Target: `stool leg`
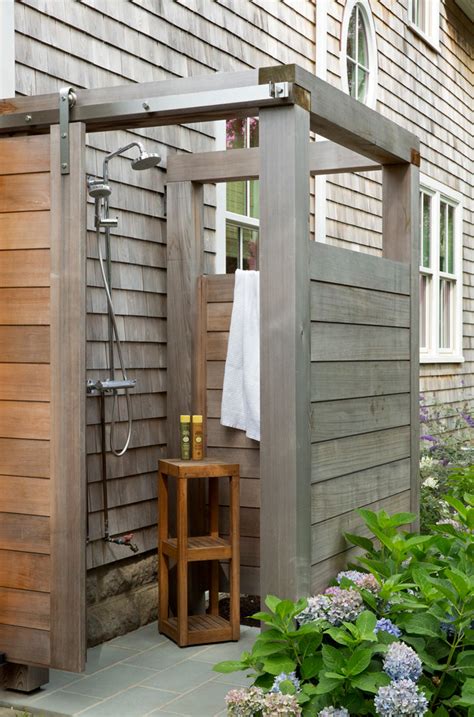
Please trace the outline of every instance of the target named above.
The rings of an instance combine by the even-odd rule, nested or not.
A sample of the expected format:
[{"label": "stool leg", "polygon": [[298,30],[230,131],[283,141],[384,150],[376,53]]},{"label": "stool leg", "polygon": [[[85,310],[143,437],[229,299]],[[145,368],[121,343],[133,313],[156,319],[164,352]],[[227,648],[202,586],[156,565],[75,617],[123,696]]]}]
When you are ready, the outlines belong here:
[{"label": "stool leg", "polygon": [[[212,537],[218,537],[219,533],[219,479],[211,477],[209,480],[209,500],[210,522],[210,533]],[[219,612],[218,602],[219,590],[219,562],[215,560],[211,562],[211,578],[210,591],[209,614],[218,616]]]},{"label": "stool leg", "polygon": [[158,497],[159,515],[158,538],[159,576],[159,631],[161,632],[164,621],[168,619],[169,601],[169,561],[162,551],[162,542],[168,538],[168,478],[160,471],[158,474]]},{"label": "stool leg", "polygon": [[240,526],[240,505],[239,482],[239,476],[230,476],[230,537],[232,548],[232,556],[230,564],[230,620],[233,640],[238,640],[240,636],[240,546],[239,542]]},{"label": "stool leg", "polygon": [[177,566],[177,584],[178,602],[177,613],[178,635],[178,645],[183,646],[188,645],[188,563],[187,558],[188,524],[187,487],[187,480],[182,478],[178,478],[177,501],[177,551],[178,555]]}]

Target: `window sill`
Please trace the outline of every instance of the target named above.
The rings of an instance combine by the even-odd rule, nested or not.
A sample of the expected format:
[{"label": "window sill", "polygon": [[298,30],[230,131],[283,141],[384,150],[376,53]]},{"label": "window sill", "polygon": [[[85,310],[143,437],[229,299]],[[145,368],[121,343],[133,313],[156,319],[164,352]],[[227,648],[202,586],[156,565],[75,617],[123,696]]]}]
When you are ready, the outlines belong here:
[{"label": "window sill", "polygon": [[439,54],[441,50],[439,40],[435,40],[428,35],[423,32],[418,26],[411,22],[408,22],[408,28],[416,35],[426,43],[432,49]]},{"label": "window sill", "polygon": [[465,360],[463,356],[459,355],[432,355],[420,354],[420,364],[444,364],[451,363],[462,364]]}]

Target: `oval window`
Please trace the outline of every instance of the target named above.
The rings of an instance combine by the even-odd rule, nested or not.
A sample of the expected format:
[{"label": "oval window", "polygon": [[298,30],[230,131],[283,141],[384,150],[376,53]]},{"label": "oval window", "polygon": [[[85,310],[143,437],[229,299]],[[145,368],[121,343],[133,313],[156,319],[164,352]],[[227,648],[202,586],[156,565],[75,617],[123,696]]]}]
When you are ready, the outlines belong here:
[{"label": "oval window", "polygon": [[342,26],[341,72],[343,89],[354,98],[370,106],[374,106],[375,100],[377,65],[377,55],[375,37],[375,28],[369,4],[366,0],[362,1],[349,0],[346,6]]}]

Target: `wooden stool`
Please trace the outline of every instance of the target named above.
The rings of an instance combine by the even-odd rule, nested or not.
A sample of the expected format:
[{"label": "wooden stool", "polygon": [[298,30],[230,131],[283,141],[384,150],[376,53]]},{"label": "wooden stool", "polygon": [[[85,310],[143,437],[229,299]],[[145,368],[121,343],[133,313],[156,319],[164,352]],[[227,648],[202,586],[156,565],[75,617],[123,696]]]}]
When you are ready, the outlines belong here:
[{"label": "wooden stool", "polygon": [[[239,465],[215,461],[186,461],[175,459],[168,459],[159,461],[158,486],[159,526],[159,631],[182,646],[238,640],[240,635],[240,569],[239,524],[240,503],[239,496]],[[209,534],[204,536],[188,536],[188,481],[194,478],[207,478],[209,486]],[[211,576],[209,608],[208,613],[194,616],[188,615],[188,562],[211,561]],[[220,617],[218,607],[219,581],[219,560],[229,560],[230,592],[230,621]],[[229,477],[230,515],[228,540],[219,536],[219,479]],[[177,481],[177,537],[169,537],[169,504],[168,477],[174,477]],[[169,617],[169,562],[171,558],[177,562],[177,617]]]}]

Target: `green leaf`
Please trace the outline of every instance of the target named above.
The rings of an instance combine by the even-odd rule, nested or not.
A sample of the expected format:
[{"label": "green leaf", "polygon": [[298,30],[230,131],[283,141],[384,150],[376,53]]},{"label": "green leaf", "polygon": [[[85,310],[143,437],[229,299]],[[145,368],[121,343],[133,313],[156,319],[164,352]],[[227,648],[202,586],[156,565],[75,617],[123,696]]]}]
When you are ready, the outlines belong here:
[{"label": "green leaf", "polygon": [[417,519],[417,515],[413,513],[409,512],[402,512],[394,514],[390,517],[389,526],[395,528],[407,525],[413,522]]},{"label": "green leaf", "polygon": [[469,582],[466,576],[460,571],[454,568],[445,571],[446,576],[455,587],[460,597],[464,600],[471,590]]},{"label": "green leaf", "polygon": [[319,682],[316,686],[316,690],[315,693],[319,695],[326,694],[332,692],[339,687],[341,683],[339,679],[332,679],[327,677],[323,674],[320,678]]},{"label": "green leaf", "polygon": [[267,613],[263,612],[257,612],[251,616],[252,618],[253,619],[264,622],[268,624],[273,624],[274,622],[274,617],[271,615]]},{"label": "green leaf", "polygon": [[345,664],[345,660],[343,652],[329,645],[323,645],[321,652],[324,666],[330,671],[342,673]]},{"label": "green leaf", "polygon": [[336,643],[344,645],[349,645],[353,643],[353,639],[343,630],[339,628],[329,628],[326,632]]},{"label": "green leaf", "polygon": [[283,680],[279,685],[280,692],[283,694],[288,694],[293,695],[296,693],[296,689],[294,684],[289,680]]},{"label": "green leaf", "polygon": [[284,619],[288,619],[293,613],[294,605],[291,601],[287,600],[281,600],[276,606],[276,613],[280,618]]},{"label": "green leaf", "polygon": [[254,645],[252,651],[252,657],[258,658],[267,656],[281,652],[285,649],[285,644],[281,642],[280,643],[274,642],[261,642],[257,641]]},{"label": "green leaf", "polygon": [[238,671],[247,669],[248,665],[240,661],[223,661],[213,666],[213,671],[221,673],[230,673]]},{"label": "green leaf", "polygon": [[306,658],[303,661],[300,668],[301,675],[304,680],[309,680],[319,673],[322,667],[322,657],[321,653],[316,655],[313,655]]},{"label": "green leaf", "polygon": [[372,649],[357,649],[352,655],[346,664],[345,669],[346,675],[351,676],[357,675],[364,671],[369,665],[372,657]]},{"label": "green leaf", "polygon": [[474,651],[466,651],[460,654],[456,662],[456,668],[458,669],[470,677],[474,677]]},{"label": "green leaf", "polygon": [[265,604],[269,609],[272,613],[276,613],[276,609],[278,605],[281,601],[278,597],[272,595],[268,595],[265,599]]},{"label": "green leaf", "polygon": [[361,639],[371,641],[376,641],[377,639],[374,633],[374,630],[376,625],[377,619],[375,614],[369,611],[363,611],[358,617],[356,621],[356,626],[360,633]]},{"label": "green leaf", "polygon": [[390,678],[383,672],[376,672],[374,673],[367,673],[351,678],[351,685],[363,691],[375,694],[381,686],[384,686],[390,684]]},{"label": "green leaf", "polygon": [[359,547],[360,547],[369,552],[373,551],[373,542],[369,539],[362,536],[355,535],[350,533],[345,533],[345,538],[350,542]]},{"label": "green leaf", "polygon": [[438,619],[427,613],[418,613],[414,615],[409,615],[406,619],[402,619],[402,625],[406,632],[411,634],[439,638],[440,636],[440,629]]},{"label": "green leaf", "polygon": [[270,656],[263,660],[263,669],[270,674],[275,676],[281,674],[282,672],[286,673],[290,673],[296,669],[296,664],[293,660],[288,657],[284,655],[278,656]]}]

